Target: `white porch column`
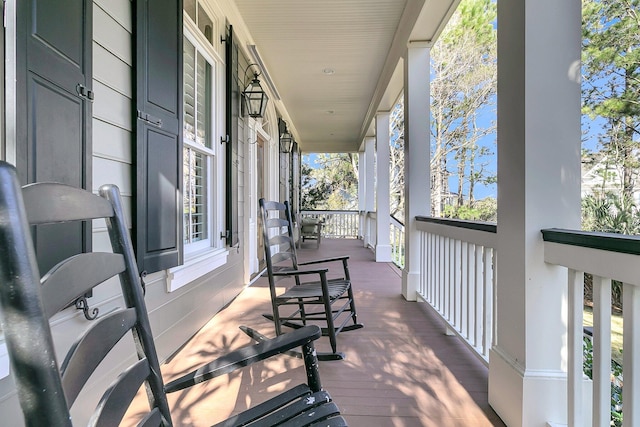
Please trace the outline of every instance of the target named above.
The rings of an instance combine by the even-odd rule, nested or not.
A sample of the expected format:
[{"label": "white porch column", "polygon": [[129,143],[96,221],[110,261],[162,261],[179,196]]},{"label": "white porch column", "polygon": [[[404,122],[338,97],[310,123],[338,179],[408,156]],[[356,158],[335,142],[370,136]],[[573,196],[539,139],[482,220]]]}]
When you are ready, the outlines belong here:
[{"label": "white porch column", "polygon": [[365,205],[365,198],[366,174],[365,176],[366,168],[366,157],[364,152],[358,152],[358,209],[359,213],[358,218],[359,223],[358,228],[358,237],[364,240],[365,230],[365,218],[366,214]]},{"label": "white porch column", "polygon": [[489,402],[508,426],[545,426],[547,422],[567,423],[566,357],[566,300],[567,278],[566,269],[545,264],[543,258],[543,242],[540,230],[547,227],[580,229],[580,94],[581,0],[499,0],[498,8],[498,212],[497,321],[489,367]]},{"label": "white porch column", "polygon": [[420,275],[420,235],[417,230],[415,216],[420,215],[430,215],[430,56],[430,44],[423,42],[410,42],[404,62],[405,84],[404,92],[405,160],[405,264],[403,272],[402,289],[403,296],[409,301],[415,301]]},{"label": "white porch column", "polygon": [[363,233],[364,233],[363,242],[365,248],[376,243],[372,242],[370,222],[366,216],[368,212],[373,212],[375,209],[375,138],[371,137],[367,137],[365,140],[365,151],[364,153],[365,163],[363,168],[364,172],[364,205],[363,209],[365,212],[364,228]]},{"label": "white porch column", "polygon": [[376,236],[377,241],[375,250],[376,256],[376,262],[392,262],[392,252],[390,242],[390,180],[389,175],[390,153],[390,112],[378,112],[376,116],[376,184],[376,223],[377,227]]}]

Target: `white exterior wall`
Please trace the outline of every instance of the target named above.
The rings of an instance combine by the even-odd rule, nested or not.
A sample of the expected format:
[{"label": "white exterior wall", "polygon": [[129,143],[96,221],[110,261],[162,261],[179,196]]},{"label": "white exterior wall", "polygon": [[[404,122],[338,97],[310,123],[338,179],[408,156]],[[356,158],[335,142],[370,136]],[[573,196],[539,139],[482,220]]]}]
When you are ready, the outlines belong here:
[{"label": "white exterior wall", "polygon": [[[129,0],[94,0],[93,13],[93,71],[95,98],[93,105],[93,172],[92,183],[94,192],[104,183],[115,183],[120,187],[130,225],[133,202],[133,186],[135,174],[133,159],[135,138],[132,121],[134,105],[133,96],[133,3]],[[248,284],[245,259],[246,251],[238,247],[230,248],[226,261],[219,267],[172,292],[167,291],[170,274],[159,272],[146,276],[146,301],[161,363],[169,357]],[[239,132],[239,221],[240,243],[244,246],[256,238],[255,233],[245,234],[250,229],[246,212],[249,207],[248,170],[251,164],[248,154],[256,155],[247,148],[244,125],[241,120]],[[124,361],[113,358],[98,370],[95,395],[77,401],[72,412],[75,425],[85,425],[99,397],[97,392],[109,384],[122,367],[131,360]],[[70,308],[52,318],[54,340],[66,347],[71,345],[70,339],[87,324],[80,310]],[[0,379],[0,412],[3,418],[3,425],[23,426],[22,415],[11,377]],[[115,280],[96,287],[88,303],[105,313],[123,305],[117,296],[119,285]],[[218,134],[224,130],[224,67],[220,66],[216,83]],[[214,41],[224,35],[226,20],[237,16],[233,10],[222,10],[214,5],[212,18],[217,24]],[[95,249],[110,248],[105,223],[98,223],[93,226],[93,245]],[[276,146],[268,143],[268,150],[265,154],[265,164],[277,160]],[[224,178],[213,193],[219,196],[215,206],[224,206]],[[225,177],[223,160],[216,164],[218,177]],[[220,56],[224,59],[224,44],[213,43]],[[278,184],[275,179],[266,185],[271,189]],[[269,163],[265,169],[272,171],[276,168]],[[220,149],[218,157],[224,160],[224,151]],[[223,225],[223,219],[217,214],[216,221]],[[215,144],[221,135],[213,134]],[[130,339],[118,345],[131,345]],[[221,7],[231,7],[223,1]],[[269,112],[274,115],[272,105]]]}]

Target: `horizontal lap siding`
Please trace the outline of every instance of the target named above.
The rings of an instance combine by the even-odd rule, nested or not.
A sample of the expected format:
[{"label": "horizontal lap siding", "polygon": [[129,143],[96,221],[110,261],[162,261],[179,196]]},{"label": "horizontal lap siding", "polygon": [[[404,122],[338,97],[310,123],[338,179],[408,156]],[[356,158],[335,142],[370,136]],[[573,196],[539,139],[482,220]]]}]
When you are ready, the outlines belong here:
[{"label": "horizontal lap siding", "polygon": [[[93,148],[93,192],[105,183],[115,183],[120,187],[128,222],[132,222],[134,162],[133,81],[132,2],[128,0],[94,0],[93,17],[93,83],[95,95],[93,106],[92,138]],[[242,253],[234,248],[229,253],[228,262],[218,269],[171,293],[167,293],[166,272],[155,273],[146,278],[147,291],[145,296],[160,358],[165,360],[182,345],[218,311],[232,300],[244,287]],[[112,359],[96,372],[96,383],[71,409],[75,425],[85,425],[99,397],[97,393],[111,382],[126,361]],[[70,347],[72,336],[88,324],[81,313],[74,309],[68,309],[52,318],[54,339],[63,341],[61,347]],[[7,425],[18,426],[24,425],[11,378],[0,379],[0,410]],[[111,280],[96,288],[89,303],[104,313],[123,305],[117,291],[119,284]],[[104,220],[93,223],[93,246],[97,250],[110,248]],[[242,209],[244,189],[243,184],[239,189],[241,200],[240,213]],[[239,162],[242,183],[244,159]],[[240,217],[240,231],[244,232],[244,218]]]},{"label": "horizontal lap siding", "polygon": [[[132,30],[131,3],[127,0],[110,1],[96,0],[94,15],[94,71],[96,99],[94,106],[94,181],[96,188],[107,180],[115,181],[121,187],[130,220],[133,193],[132,178],[134,173],[132,155],[133,150],[132,95],[133,91],[132,78]],[[146,299],[154,333],[158,339],[158,350],[161,358],[168,357],[234,296],[243,285],[236,279],[241,276],[241,264],[234,262],[234,257],[230,256],[227,265],[171,293],[167,293],[166,272],[149,275],[145,280],[147,287]],[[103,229],[94,228],[94,233],[102,233]],[[100,93],[104,99],[100,103]]]},{"label": "horizontal lap siding", "polygon": [[[96,97],[94,104],[94,190],[104,183],[113,182],[120,186],[130,225],[134,192],[132,179],[134,175],[133,142],[134,123],[131,122],[134,115],[133,90],[133,32],[131,4],[130,0],[94,0],[94,86]],[[237,256],[233,250],[225,266],[171,293],[167,292],[167,272],[156,273],[144,278],[147,287],[146,300],[154,334],[157,339],[158,351],[161,359],[166,359],[242,289],[242,265]],[[94,228],[94,241],[108,243],[104,224],[96,224]],[[96,298],[92,299],[92,303],[108,302],[111,298],[109,294],[96,291]]]}]

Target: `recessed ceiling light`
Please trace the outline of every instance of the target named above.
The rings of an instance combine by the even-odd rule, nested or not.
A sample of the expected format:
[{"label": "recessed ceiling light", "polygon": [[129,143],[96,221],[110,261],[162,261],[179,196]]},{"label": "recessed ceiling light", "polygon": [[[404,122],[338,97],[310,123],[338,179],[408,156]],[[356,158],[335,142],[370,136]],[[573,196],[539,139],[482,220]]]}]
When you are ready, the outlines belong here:
[{"label": "recessed ceiling light", "polygon": [[331,75],[335,74],[335,70],[331,68],[325,68],[321,71],[326,75]]}]

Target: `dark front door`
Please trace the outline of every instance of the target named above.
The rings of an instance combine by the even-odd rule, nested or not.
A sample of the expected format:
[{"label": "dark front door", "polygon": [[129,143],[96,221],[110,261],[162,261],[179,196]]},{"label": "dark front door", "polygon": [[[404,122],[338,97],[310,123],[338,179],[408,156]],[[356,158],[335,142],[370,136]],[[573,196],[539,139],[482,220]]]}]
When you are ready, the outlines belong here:
[{"label": "dark front door", "polygon": [[[91,188],[90,178],[91,134],[91,102],[93,98],[91,65],[92,47],[92,0],[25,0],[17,2],[16,98],[17,104],[16,134],[17,168],[22,183],[56,181],[83,188]],[[41,271],[46,271],[61,259],[84,251],[90,243],[90,229],[88,224],[66,224],[54,226],[38,226],[33,233]]]}]

